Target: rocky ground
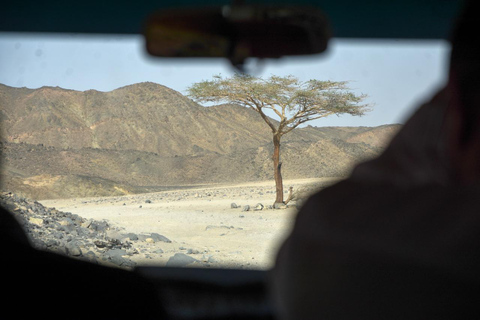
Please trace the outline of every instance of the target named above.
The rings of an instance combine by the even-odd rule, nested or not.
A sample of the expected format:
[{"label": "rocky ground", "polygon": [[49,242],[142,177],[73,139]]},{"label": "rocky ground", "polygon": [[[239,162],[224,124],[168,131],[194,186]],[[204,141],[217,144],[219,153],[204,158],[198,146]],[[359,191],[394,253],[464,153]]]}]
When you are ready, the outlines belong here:
[{"label": "rocky ground", "polygon": [[[60,211],[54,208],[47,208],[38,202],[23,198],[11,193],[1,193],[0,204],[14,215],[20,223],[34,248],[52,252],[101,264],[120,267],[128,269],[134,267],[135,263],[126,257],[137,253],[132,241],[127,237],[129,236],[137,240],[140,238],[127,234],[123,236],[105,220],[86,219],[72,213]],[[143,240],[147,241],[147,237],[153,239],[150,241],[170,241],[158,234],[142,235]]]},{"label": "rocky ground", "polygon": [[294,200],[280,209],[271,208],[275,190],[272,182],[251,183],[229,186],[214,186],[206,188],[175,190],[146,194],[112,197],[32,201],[7,192],[1,195],[1,204],[14,214],[21,223],[34,246],[42,250],[47,250],[96,263],[130,269],[138,265],[248,268],[264,269],[272,266],[278,246],[291,228],[297,209],[308,194],[331,183],[333,179],[289,181],[285,185],[295,187]]}]

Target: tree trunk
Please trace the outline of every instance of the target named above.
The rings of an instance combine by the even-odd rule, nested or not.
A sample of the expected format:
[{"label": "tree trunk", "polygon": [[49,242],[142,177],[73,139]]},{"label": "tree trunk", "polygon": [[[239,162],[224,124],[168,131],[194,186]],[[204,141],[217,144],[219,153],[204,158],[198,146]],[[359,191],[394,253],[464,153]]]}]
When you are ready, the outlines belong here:
[{"label": "tree trunk", "polygon": [[276,199],[274,205],[274,207],[276,203],[283,203],[283,184],[281,172],[281,167],[282,163],[280,161],[280,140],[281,136],[279,135],[274,135],[273,138],[274,149],[273,154],[273,158],[272,156],[274,167],[274,176],[276,188]]}]

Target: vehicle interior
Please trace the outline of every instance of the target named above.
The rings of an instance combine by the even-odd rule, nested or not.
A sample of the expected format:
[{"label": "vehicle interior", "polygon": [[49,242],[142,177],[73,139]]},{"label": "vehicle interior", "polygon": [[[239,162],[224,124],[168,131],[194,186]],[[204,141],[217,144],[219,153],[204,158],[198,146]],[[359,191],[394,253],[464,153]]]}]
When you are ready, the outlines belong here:
[{"label": "vehicle interior", "polygon": [[[448,40],[457,14],[463,2],[459,0],[429,0],[355,1],[351,0],[257,1],[150,1],[144,0],[134,1],[53,1],[43,2],[26,0],[21,2],[10,1],[3,5],[0,14],[0,32],[11,33],[22,33],[34,35],[55,34],[143,35],[145,39],[145,51],[156,58],[159,65],[168,64],[170,60],[190,59],[194,63],[228,62],[236,71],[248,73],[256,70],[246,62],[252,60],[276,60],[292,56],[319,58],[328,50],[329,39],[408,40]],[[274,319],[275,312],[268,290],[269,270],[210,269],[145,266],[133,270],[154,285],[159,305],[166,313],[166,319]]]}]

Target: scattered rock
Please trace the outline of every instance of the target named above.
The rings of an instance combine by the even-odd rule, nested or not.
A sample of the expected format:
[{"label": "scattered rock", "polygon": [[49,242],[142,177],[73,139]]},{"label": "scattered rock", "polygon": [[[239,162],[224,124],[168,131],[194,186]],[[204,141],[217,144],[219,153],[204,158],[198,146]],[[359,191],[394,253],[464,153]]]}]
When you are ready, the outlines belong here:
[{"label": "scattered rock", "polygon": [[72,242],[68,242],[65,247],[66,249],[66,253],[71,256],[77,257],[82,255],[82,252],[77,242],[71,241]]},{"label": "scattered rock", "polygon": [[29,222],[36,225],[40,226],[43,225],[43,219],[39,218],[37,218],[31,217],[30,219],[29,217]]},{"label": "scattered rock", "polygon": [[173,242],[166,237],[157,233],[151,233],[150,236],[155,242],[163,242],[170,243]]},{"label": "scattered rock", "polygon": [[112,259],[116,257],[122,257],[126,255],[128,255],[127,254],[126,250],[122,249],[112,249],[107,251],[106,250],[105,256],[109,258],[110,259]]},{"label": "scattered rock", "polygon": [[98,240],[94,241],[94,244],[99,248],[104,248],[108,246],[107,242],[101,240]]},{"label": "scattered rock", "polygon": [[250,210],[250,206],[249,205],[245,205],[242,210],[243,211],[249,211]]},{"label": "scattered rock", "polygon": [[275,208],[273,209],[285,209],[288,207],[283,203],[275,203],[273,207]]},{"label": "scattered rock", "polygon": [[236,203],[231,203],[231,209],[235,209],[239,207]]},{"label": "scattered rock", "polygon": [[134,233],[128,233],[124,235],[124,236],[132,241],[136,241],[139,240],[138,235]]},{"label": "scattered rock", "polygon": [[105,253],[105,257],[107,257],[108,261],[109,261],[116,265],[124,267],[133,267],[136,265],[132,261],[124,257],[127,253],[125,250],[121,249],[111,249],[113,250],[109,250]]},{"label": "scattered rock", "polygon": [[166,264],[167,267],[184,267],[188,265],[198,261],[198,260],[191,257],[183,253],[175,253],[175,255],[169,258],[169,259]]},{"label": "scattered rock", "polygon": [[214,255],[211,255],[203,254],[201,259],[203,262],[212,263],[216,263],[219,261],[212,256]]},{"label": "scattered rock", "polygon": [[87,253],[83,255],[83,257],[86,261],[97,264],[98,262],[96,254],[92,251],[88,251]]},{"label": "scattered rock", "polygon": [[222,226],[208,225],[205,230],[216,229],[234,229],[234,226]]},{"label": "scattered rock", "polygon": [[255,206],[254,210],[256,211],[263,210],[264,208],[263,204],[259,203]]},{"label": "scattered rock", "polygon": [[103,220],[104,221],[99,221],[91,220],[89,228],[94,230],[98,232],[106,232],[109,228],[110,227],[107,221]]},{"label": "scattered rock", "polygon": [[19,222],[33,246],[37,249],[48,251],[96,263],[104,263],[110,266],[115,266],[125,268],[133,268],[136,264],[132,261],[123,257],[111,259],[113,258],[106,253],[113,250],[130,250],[131,243],[121,241],[119,238],[113,238],[109,235],[115,234],[114,228],[109,225],[107,221],[99,221],[91,219],[85,219],[75,214],[60,211],[54,208],[47,208],[38,202],[26,199],[10,193],[2,193],[0,196],[0,205],[12,213]]}]

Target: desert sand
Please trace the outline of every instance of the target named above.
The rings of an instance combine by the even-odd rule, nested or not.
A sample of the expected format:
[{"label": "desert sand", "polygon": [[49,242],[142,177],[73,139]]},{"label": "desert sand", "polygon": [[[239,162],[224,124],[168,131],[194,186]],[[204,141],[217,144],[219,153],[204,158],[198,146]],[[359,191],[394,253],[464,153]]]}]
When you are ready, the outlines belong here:
[{"label": "desert sand", "polygon": [[[77,214],[85,218],[99,220],[106,220],[124,233],[142,234],[157,233],[168,238],[171,242],[136,241],[138,254],[128,257],[140,265],[153,265],[164,266],[175,253],[185,253],[206,266],[260,269],[267,269],[273,266],[276,253],[280,245],[292,228],[297,211],[294,200],[287,209],[269,209],[275,198],[274,181],[265,181],[230,185],[213,185],[180,189],[162,192],[111,197],[50,200],[39,201],[45,206]],[[338,180],[334,178],[321,178],[284,181],[285,190],[292,186],[299,196],[303,197]],[[265,207],[261,210],[254,210],[259,202]],[[234,202],[239,208],[230,208]],[[246,205],[250,206],[250,210],[245,211]]]}]

